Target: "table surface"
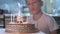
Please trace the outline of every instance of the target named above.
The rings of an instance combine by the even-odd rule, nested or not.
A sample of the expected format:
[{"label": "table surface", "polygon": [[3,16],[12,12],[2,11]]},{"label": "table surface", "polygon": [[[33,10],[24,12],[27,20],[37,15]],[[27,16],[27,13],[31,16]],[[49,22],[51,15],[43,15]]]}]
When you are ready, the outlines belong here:
[{"label": "table surface", "polygon": [[5,29],[1,28],[0,29],[0,33],[3,34],[46,34],[40,31],[36,33],[19,33],[17,32],[13,33],[9,33],[5,32]]}]

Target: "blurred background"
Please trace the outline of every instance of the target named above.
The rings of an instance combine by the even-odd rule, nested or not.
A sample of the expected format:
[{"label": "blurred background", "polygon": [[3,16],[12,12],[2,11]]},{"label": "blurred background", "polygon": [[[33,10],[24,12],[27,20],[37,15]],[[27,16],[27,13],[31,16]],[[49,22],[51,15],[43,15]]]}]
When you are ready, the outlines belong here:
[{"label": "blurred background", "polygon": [[[17,14],[19,10],[22,9],[24,13],[29,13],[29,11],[26,4],[25,0],[0,0],[0,9],[5,10],[5,12],[4,10],[5,14],[10,14],[12,12],[16,14],[16,12]],[[60,0],[42,0],[44,1],[44,5],[42,11],[43,9],[43,12],[52,16],[60,16],[60,3],[59,5],[60,1]]]},{"label": "blurred background", "polygon": [[[14,17],[14,21],[13,19],[14,23],[16,20],[16,16],[18,15],[19,11],[23,13],[24,16],[31,16],[30,11],[29,13],[29,9],[26,4],[25,0],[0,0],[0,28],[5,28],[5,23],[6,25],[9,21],[10,22],[11,17],[10,19],[11,13]],[[53,17],[54,17],[54,18],[57,22],[60,27],[60,1],[60,0],[43,0],[44,4],[42,8],[43,13],[44,13]],[[60,32],[60,28],[58,30],[58,34]]]}]

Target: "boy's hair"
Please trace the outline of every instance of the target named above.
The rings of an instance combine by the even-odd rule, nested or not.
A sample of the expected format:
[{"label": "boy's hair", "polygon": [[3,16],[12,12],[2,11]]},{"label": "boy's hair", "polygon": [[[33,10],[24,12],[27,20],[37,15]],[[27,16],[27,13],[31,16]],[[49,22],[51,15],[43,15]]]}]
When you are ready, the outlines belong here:
[{"label": "boy's hair", "polygon": [[[38,3],[42,1],[43,0],[37,0],[38,2]],[[27,0],[25,0],[26,2],[27,5]]]},{"label": "boy's hair", "polygon": [[[43,0],[36,0],[38,1],[38,5],[41,6],[43,5]],[[26,2],[27,5],[27,0],[25,0]],[[41,3],[40,4],[40,2],[41,2]]]},{"label": "boy's hair", "polygon": [[[36,0],[40,2],[40,1],[44,1],[42,0]],[[26,2],[28,1],[26,0],[25,0]]]}]

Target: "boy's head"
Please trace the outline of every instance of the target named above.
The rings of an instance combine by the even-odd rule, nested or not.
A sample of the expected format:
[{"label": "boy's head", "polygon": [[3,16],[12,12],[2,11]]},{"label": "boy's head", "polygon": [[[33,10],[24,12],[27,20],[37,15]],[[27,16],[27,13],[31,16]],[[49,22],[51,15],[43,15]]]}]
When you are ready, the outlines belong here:
[{"label": "boy's head", "polygon": [[26,0],[27,5],[30,10],[30,11],[32,14],[36,14],[40,12],[41,8],[43,5],[43,1],[41,0]]}]

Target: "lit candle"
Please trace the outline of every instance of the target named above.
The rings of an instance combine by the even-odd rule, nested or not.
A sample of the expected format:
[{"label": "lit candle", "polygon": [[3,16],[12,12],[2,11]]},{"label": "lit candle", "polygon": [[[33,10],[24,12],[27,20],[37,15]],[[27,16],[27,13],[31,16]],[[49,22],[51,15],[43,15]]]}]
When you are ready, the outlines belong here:
[{"label": "lit candle", "polygon": [[27,15],[26,23],[28,23],[28,17]]},{"label": "lit candle", "polygon": [[12,21],[12,13],[11,15],[11,23]]},{"label": "lit candle", "polygon": [[13,23],[14,21],[14,16],[12,16],[13,18]]},{"label": "lit candle", "polygon": [[28,24],[28,17],[27,15],[24,23],[23,21],[23,24]]}]

